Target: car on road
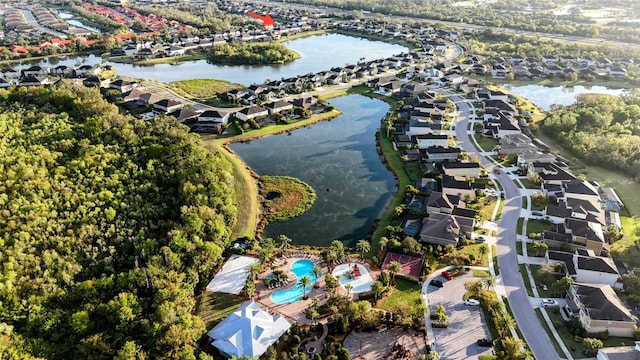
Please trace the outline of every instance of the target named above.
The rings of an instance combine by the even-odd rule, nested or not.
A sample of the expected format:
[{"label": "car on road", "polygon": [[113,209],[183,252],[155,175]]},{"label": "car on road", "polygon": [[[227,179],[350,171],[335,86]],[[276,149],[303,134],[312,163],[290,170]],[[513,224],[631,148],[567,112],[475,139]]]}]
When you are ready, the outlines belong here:
[{"label": "car on road", "polygon": [[453,278],[453,276],[446,271],[444,271],[440,274],[448,280],[452,280]]},{"label": "car on road", "polygon": [[470,306],[479,306],[481,302],[475,299],[468,299],[464,301],[464,304]]},{"label": "car on road", "polygon": [[476,236],[474,240],[477,243],[484,243],[486,240],[487,239],[482,236]]},{"label": "car on road", "polygon": [[493,346],[493,345],[492,341],[487,338],[482,338],[484,339],[480,339],[476,342],[478,346],[485,347],[489,347]]},{"label": "car on road", "polygon": [[541,212],[537,211],[534,211],[530,213],[534,216],[543,216],[545,215]]},{"label": "car on road", "polygon": [[550,299],[543,299],[541,305],[545,307],[551,307],[558,306],[558,302],[556,300]]},{"label": "car on road", "polygon": [[444,286],[443,282],[439,280],[431,280],[429,284],[436,287],[441,288]]}]

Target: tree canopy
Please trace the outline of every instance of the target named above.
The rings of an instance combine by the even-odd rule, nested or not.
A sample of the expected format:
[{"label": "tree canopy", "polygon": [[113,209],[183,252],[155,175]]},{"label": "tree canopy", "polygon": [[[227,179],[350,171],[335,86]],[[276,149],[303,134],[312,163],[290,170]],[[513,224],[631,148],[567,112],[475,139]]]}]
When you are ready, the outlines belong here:
[{"label": "tree canopy", "polygon": [[253,65],[276,64],[283,64],[294,60],[299,57],[297,53],[287,48],[282,44],[274,42],[266,43],[254,43],[250,44],[244,43],[229,44],[214,47],[207,57],[208,62],[214,64],[232,64]]},{"label": "tree canopy", "polygon": [[189,358],[196,350],[196,342],[205,331],[202,320],[191,313],[194,305],[194,294],[204,286],[221,259],[237,216],[228,164],[223,158],[206,150],[195,135],[169,117],[141,120],[119,113],[116,107],[105,102],[97,90],[65,85],[48,87],[22,87],[0,91],[0,128],[3,135],[0,145],[0,257],[0,352],[16,350],[15,358],[28,357],[16,351],[48,359],[102,359],[123,358],[132,353],[153,358]]},{"label": "tree canopy", "polygon": [[560,141],[578,157],[583,158],[589,162],[608,168],[622,171],[633,177],[637,178],[640,173],[640,99],[636,96],[619,97],[608,95],[584,94],[579,96],[576,103],[572,106],[558,108],[548,114],[543,123],[542,131]]}]

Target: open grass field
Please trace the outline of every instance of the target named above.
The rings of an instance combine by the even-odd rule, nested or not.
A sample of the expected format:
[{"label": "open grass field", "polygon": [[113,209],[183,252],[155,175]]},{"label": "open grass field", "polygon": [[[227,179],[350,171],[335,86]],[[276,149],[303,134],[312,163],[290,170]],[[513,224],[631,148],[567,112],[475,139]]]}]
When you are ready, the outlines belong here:
[{"label": "open grass field", "polygon": [[[487,244],[472,244],[463,247],[463,248],[458,250],[459,253],[472,255],[476,259],[482,259],[482,262],[475,265],[480,266],[488,266],[488,249]],[[485,255],[481,257],[481,252],[480,248],[484,246],[486,250]]]},{"label": "open grass field", "polygon": [[488,137],[484,136],[475,136],[476,140],[481,149],[480,150],[484,152],[494,151],[493,150],[496,145],[499,145],[499,141],[493,138]]},{"label": "open grass field", "polygon": [[174,88],[176,88],[189,96],[189,97],[197,99],[207,99],[218,95],[218,94],[230,91],[234,89],[240,89],[246,87],[243,85],[229,82],[224,80],[206,79],[195,79],[191,80],[186,80],[171,82],[170,85]]},{"label": "open grass field", "polygon": [[527,234],[534,233],[541,233],[546,230],[555,230],[557,225],[550,223],[534,219],[529,219],[527,222]]},{"label": "open grass field", "polygon": [[[390,294],[379,301],[376,305],[377,308],[396,313],[406,312],[406,310],[410,310],[411,314],[416,314],[421,317],[423,313],[423,301],[421,293],[421,288],[419,284],[402,278],[396,278],[396,283],[395,287],[391,289]],[[404,310],[397,311],[402,308]]]}]

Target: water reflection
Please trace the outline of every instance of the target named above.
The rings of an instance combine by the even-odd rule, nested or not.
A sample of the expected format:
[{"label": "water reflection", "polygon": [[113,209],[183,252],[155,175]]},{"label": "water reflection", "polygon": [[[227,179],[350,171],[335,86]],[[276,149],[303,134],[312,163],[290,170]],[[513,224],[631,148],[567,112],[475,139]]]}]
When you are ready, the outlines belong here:
[{"label": "water reflection", "polygon": [[306,130],[302,129],[294,131],[288,136],[281,134],[254,140],[250,143],[232,144],[231,148],[260,175],[283,175],[296,177],[308,183],[315,189],[318,198],[313,207],[305,214],[286,222],[269,224],[263,236],[275,238],[282,234],[289,236],[297,244],[328,245],[333,239],[340,239],[351,247],[357,240],[367,237],[375,221],[395,192],[396,183],[392,175],[383,164],[376,151],[375,136],[381,120],[389,109],[388,105],[382,101],[358,95],[351,95],[331,100],[332,105],[343,111],[343,115],[330,121],[314,124]]}]

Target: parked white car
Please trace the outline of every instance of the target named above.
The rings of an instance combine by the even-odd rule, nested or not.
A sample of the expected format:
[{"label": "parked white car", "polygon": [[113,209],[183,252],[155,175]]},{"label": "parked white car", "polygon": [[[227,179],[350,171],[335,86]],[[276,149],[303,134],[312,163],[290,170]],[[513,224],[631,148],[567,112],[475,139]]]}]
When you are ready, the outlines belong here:
[{"label": "parked white car", "polygon": [[543,299],[541,305],[545,307],[553,307],[558,306],[558,302],[556,300],[550,299]]},{"label": "parked white car", "polygon": [[478,300],[474,299],[468,299],[464,301],[464,304],[470,306],[479,306],[480,304],[480,302]]}]

